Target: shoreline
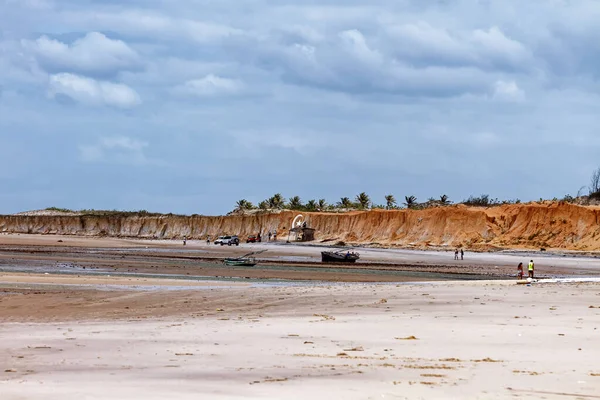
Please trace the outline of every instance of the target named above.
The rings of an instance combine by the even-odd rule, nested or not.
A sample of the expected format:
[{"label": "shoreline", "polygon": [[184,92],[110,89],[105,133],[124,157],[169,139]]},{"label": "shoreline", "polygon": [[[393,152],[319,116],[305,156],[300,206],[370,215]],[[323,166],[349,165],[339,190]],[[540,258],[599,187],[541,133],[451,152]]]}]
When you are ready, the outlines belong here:
[{"label": "shoreline", "polygon": [[[106,243],[97,245],[100,247],[110,247],[109,243],[116,247],[124,247],[141,248],[151,245],[157,248],[171,248],[181,243],[183,238],[166,239],[154,238],[142,238],[135,236],[78,235],[74,234],[0,232],[0,246],[17,245],[27,245],[38,246],[42,243],[47,246],[54,247],[85,247],[89,241]],[[409,245],[370,243],[346,243],[342,245],[335,243],[335,240],[324,240],[309,242],[287,242],[285,236],[276,241],[264,242],[253,244],[258,246],[267,244],[274,246],[298,246],[308,248],[321,248],[325,249],[340,248],[350,248],[374,251],[381,250],[443,253],[448,252],[453,252],[455,248],[462,246],[418,245]],[[463,247],[466,252],[473,254],[521,254],[541,256],[600,258],[600,250],[581,250],[558,248],[546,248],[542,250],[536,246],[507,246],[503,247],[478,245],[472,248]],[[187,247],[202,248],[206,245],[205,240],[197,239],[187,239]],[[243,238],[239,238],[243,244]]]},{"label": "shoreline", "polygon": [[[453,260],[453,252],[388,249],[360,249],[361,259],[355,264],[323,264],[320,259],[320,251],[328,248],[315,245],[269,243],[243,244],[239,246],[216,246],[197,241],[189,241],[185,247],[178,241],[134,241],[122,239],[31,235],[0,235],[0,270],[27,270],[49,272],[64,270],[85,272],[91,270],[118,273],[167,274],[197,276],[260,279],[311,280],[360,282],[433,280],[466,279],[508,279],[516,277],[516,265],[520,262],[526,263],[530,258],[536,261],[536,276],[544,278],[563,277],[600,276],[600,260],[593,257],[558,255],[547,253],[534,254],[517,252],[465,253],[465,260]],[[268,250],[258,256],[258,265],[254,267],[226,267],[221,263],[224,258],[241,256],[250,252]]]}]

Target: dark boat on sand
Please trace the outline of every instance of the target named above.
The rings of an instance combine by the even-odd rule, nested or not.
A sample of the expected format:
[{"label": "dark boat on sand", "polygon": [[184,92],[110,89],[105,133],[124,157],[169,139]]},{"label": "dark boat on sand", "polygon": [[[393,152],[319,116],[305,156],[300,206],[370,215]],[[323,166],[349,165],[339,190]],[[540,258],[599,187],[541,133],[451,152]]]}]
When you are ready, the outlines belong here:
[{"label": "dark boat on sand", "polygon": [[353,263],[360,258],[359,254],[355,252],[343,251],[321,251],[322,258],[322,262],[327,263]]}]

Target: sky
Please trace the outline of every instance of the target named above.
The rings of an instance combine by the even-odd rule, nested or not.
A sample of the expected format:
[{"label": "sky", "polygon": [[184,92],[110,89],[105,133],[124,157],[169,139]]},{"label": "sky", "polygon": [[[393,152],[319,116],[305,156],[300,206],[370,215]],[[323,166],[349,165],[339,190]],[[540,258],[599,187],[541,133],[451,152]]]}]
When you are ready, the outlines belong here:
[{"label": "sky", "polygon": [[324,198],[331,202],[366,191],[376,203],[384,203],[384,194],[394,194],[398,200],[413,194],[421,201],[445,194],[456,203],[472,195],[489,194],[491,198],[533,200],[576,194],[600,163],[600,3],[596,0],[338,0],[127,0],[0,0],[0,214],[55,206],[74,209],[114,209],[213,215],[229,212],[240,198],[256,203],[278,192],[287,198],[297,195],[304,200]]}]

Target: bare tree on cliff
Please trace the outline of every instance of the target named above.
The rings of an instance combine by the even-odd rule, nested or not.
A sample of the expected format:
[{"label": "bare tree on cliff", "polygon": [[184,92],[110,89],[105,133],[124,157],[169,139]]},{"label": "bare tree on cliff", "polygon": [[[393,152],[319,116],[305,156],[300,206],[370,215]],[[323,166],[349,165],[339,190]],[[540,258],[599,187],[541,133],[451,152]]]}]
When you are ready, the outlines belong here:
[{"label": "bare tree on cliff", "polygon": [[363,192],[358,195],[357,195],[355,200],[359,205],[361,209],[368,209],[371,203],[370,197],[364,192]]},{"label": "bare tree on cliff", "polygon": [[600,167],[593,172],[593,173],[590,180],[589,192],[590,198],[592,195],[596,195],[592,197],[594,197],[600,198]]},{"label": "bare tree on cliff", "polygon": [[303,206],[301,199],[299,196],[295,196],[291,198],[290,198],[288,203],[288,207],[293,210],[298,210],[302,208]]},{"label": "bare tree on cliff", "polygon": [[386,204],[386,209],[390,210],[396,206],[396,200],[394,196],[390,194],[385,196]]},{"label": "bare tree on cliff", "polygon": [[417,198],[414,196],[405,196],[405,200],[404,205],[408,208],[414,208],[416,205]]},{"label": "bare tree on cliff", "polygon": [[281,209],[284,207],[285,203],[285,199],[281,194],[277,193],[270,198],[268,199],[269,207],[269,208],[276,209]]}]

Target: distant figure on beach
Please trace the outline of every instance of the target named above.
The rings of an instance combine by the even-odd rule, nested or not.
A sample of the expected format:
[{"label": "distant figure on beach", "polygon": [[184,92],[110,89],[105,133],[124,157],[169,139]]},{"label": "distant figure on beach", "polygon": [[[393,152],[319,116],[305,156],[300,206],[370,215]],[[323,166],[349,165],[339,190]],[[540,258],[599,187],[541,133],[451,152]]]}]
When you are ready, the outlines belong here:
[{"label": "distant figure on beach", "polygon": [[534,276],[534,263],[531,259],[528,265],[528,277],[532,278],[533,280]]},{"label": "distant figure on beach", "polygon": [[462,248],[461,248],[460,252],[461,260],[465,259],[464,258],[464,252]]},{"label": "distant figure on beach", "polygon": [[268,232],[268,241],[271,241],[272,234],[270,230]]},{"label": "distant figure on beach", "polygon": [[206,241],[207,244],[210,244],[210,235],[208,235]]},{"label": "distant figure on beach", "polygon": [[187,238],[188,237],[184,236],[183,240],[183,244],[185,247],[187,239]]},{"label": "distant figure on beach", "polygon": [[277,230],[274,230],[273,235],[273,240],[276,241],[277,241]]},{"label": "distant figure on beach", "polygon": [[459,252],[457,248],[455,251],[455,255],[454,259],[457,260],[458,260],[458,256]]},{"label": "distant figure on beach", "polygon": [[523,279],[524,275],[523,267],[523,263],[522,262],[518,264],[517,271],[517,275],[519,280]]}]

